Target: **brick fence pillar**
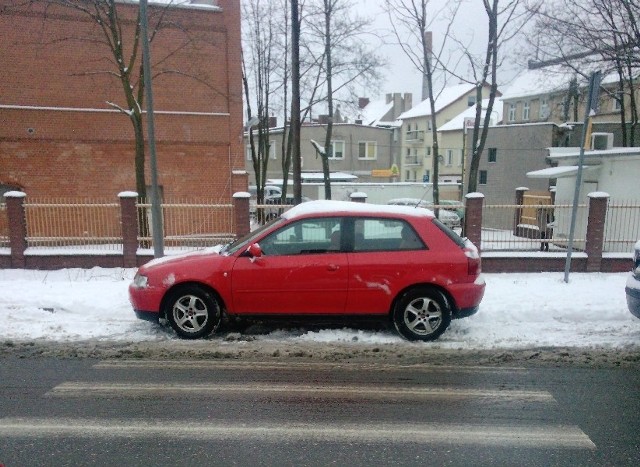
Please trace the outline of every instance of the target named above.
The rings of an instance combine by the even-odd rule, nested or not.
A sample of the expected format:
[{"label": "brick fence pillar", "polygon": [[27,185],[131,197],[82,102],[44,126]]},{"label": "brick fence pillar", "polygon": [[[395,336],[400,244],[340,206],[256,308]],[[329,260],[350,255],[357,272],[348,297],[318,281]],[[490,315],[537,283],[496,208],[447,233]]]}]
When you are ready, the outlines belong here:
[{"label": "brick fence pillar", "polygon": [[138,197],[138,193],[134,192],[122,192],[118,194],[120,200],[121,218],[121,227],[123,246],[123,267],[137,267],[138,234],[138,221],[136,201]]},{"label": "brick fence pillar", "polygon": [[232,193],[243,192],[248,191],[248,182],[249,178],[247,170],[233,170],[232,173],[232,184],[231,182]]},{"label": "brick fence pillar", "polygon": [[362,192],[354,192],[350,194],[350,200],[353,202],[366,203],[368,196],[366,193]]},{"label": "brick fence pillar", "polygon": [[9,241],[11,253],[11,267],[16,268],[23,268],[26,266],[25,253],[27,246],[27,230],[26,217],[24,205],[25,193],[20,191],[9,191],[4,194],[8,219]]},{"label": "brick fence pillar", "polygon": [[588,220],[586,236],[586,245],[585,249],[587,256],[586,272],[598,272],[601,270],[604,239],[605,222],[609,197],[609,193],[597,192],[589,193]]},{"label": "brick fence pillar", "polygon": [[481,244],[482,212],[483,209],[484,195],[476,192],[477,193],[470,193],[465,196],[466,206],[464,220],[464,234],[478,249],[480,252]]},{"label": "brick fence pillar", "polygon": [[234,229],[236,237],[242,237],[250,232],[250,193],[246,192],[238,192],[233,195],[234,225]]}]

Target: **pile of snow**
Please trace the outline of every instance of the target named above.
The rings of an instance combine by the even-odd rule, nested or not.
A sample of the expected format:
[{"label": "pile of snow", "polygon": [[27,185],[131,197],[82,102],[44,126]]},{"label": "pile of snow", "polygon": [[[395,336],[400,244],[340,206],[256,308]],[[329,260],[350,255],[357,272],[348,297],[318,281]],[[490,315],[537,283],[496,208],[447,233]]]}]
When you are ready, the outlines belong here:
[{"label": "pile of snow", "polygon": [[[635,347],[640,344],[640,321],[627,311],[624,288],[628,273],[571,274],[569,283],[564,283],[562,273],[484,274],[488,288],[479,313],[472,317],[455,321],[438,341],[422,345],[445,349],[474,349],[537,348],[541,347],[616,348]],[[0,270],[0,340],[74,342],[90,340],[114,342],[151,342],[179,340],[171,330],[136,318],[128,301],[128,286],[135,269],[95,269],[68,269],[56,271]],[[378,331],[345,328],[314,331],[282,329],[255,336],[256,340],[287,343],[365,343],[416,346],[398,337],[393,330]]]}]

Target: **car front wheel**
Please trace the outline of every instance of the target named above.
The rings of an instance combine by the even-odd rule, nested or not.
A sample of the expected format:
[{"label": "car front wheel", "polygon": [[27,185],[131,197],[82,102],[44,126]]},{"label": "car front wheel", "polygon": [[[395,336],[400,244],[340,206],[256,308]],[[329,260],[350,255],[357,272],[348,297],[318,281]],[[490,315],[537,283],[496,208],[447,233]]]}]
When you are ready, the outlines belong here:
[{"label": "car front wheel", "polygon": [[209,292],[197,286],[187,286],[176,290],[169,298],[166,303],[165,315],[172,327],[181,338],[192,339],[197,339],[207,336],[219,326],[221,319],[221,308],[215,297]]},{"label": "car front wheel", "polygon": [[397,303],[393,313],[393,321],[396,329],[401,336],[412,341],[431,341],[437,339],[449,326],[451,319],[451,309],[445,296],[438,290],[426,287],[421,287],[409,291],[403,295]]}]

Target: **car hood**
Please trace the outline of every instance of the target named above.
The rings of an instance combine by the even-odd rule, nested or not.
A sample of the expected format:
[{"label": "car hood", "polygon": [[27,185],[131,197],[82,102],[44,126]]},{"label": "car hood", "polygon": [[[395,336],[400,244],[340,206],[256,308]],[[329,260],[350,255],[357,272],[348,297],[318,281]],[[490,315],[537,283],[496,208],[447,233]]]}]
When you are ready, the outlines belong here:
[{"label": "car hood", "polygon": [[208,248],[175,255],[170,255],[154,259],[140,267],[138,271],[141,274],[149,273],[169,268],[170,269],[179,263],[184,266],[191,265],[205,261],[210,262],[216,258],[221,258],[219,253],[222,247],[219,246]]}]

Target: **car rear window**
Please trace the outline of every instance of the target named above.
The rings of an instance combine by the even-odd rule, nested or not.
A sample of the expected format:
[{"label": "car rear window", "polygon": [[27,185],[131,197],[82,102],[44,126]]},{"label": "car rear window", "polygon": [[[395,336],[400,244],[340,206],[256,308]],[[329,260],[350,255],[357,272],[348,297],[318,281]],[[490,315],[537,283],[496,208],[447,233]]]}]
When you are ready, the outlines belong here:
[{"label": "car rear window", "polygon": [[461,248],[465,248],[466,244],[464,239],[453,230],[445,225],[439,220],[435,218],[431,220],[437,227],[455,243]]}]

